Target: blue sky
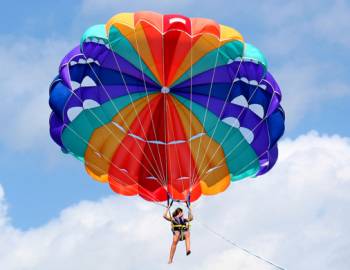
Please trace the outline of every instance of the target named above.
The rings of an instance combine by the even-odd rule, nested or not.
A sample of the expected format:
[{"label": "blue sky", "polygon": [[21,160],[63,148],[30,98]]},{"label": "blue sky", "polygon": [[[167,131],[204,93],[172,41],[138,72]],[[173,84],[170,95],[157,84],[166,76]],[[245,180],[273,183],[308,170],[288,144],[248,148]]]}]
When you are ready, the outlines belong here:
[{"label": "blue sky", "polygon": [[[350,113],[350,65],[350,35],[350,3],[346,1],[293,1],[287,3],[283,1],[234,1],[230,0],[202,1],[186,0],[170,1],[161,0],[121,1],[104,0],[66,1],[23,1],[20,5],[14,1],[8,1],[2,5],[2,13],[0,27],[0,54],[3,64],[0,79],[0,89],[2,97],[2,105],[0,111],[1,128],[0,133],[0,184],[4,191],[7,210],[7,217],[14,228],[25,231],[42,226],[59,216],[62,210],[78,204],[83,200],[98,201],[113,194],[107,186],[90,180],[84,170],[83,165],[73,158],[62,154],[50,138],[48,132],[48,88],[52,78],[56,75],[59,63],[64,54],[79,42],[81,34],[91,25],[105,22],[114,14],[125,11],[152,10],[169,13],[179,12],[187,16],[208,17],[222,23],[234,27],[242,33],[246,40],[262,50],[268,59],[270,71],[274,74],[282,89],[283,95],[282,104],[286,111],[286,132],[284,136],[286,143],[299,143],[298,138],[303,135],[318,139],[326,135],[346,138],[350,137],[350,127],[348,117]],[[317,131],[319,135],[304,135],[312,130]],[[346,174],[345,179],[349,179],[350,175]]]},{"label": "blue sky", "polygon": [[[100,6],[92,1],[57,1],[57,5],[46,1],[25,2],[21,6],[6,4],[0,30],[2,38],[1,45],[5,48],[8,42],[25,47],[28,41],[28,51],[32,62],[27,64],[38,70],[34,75],[27,74],[28,79],[41,82],[35,83],[35,95],[47,95],[50,79],[55,76],[60,59],[68,49],[78,43],[82,32],[89,26],[105,21],[116,12],[144,9],[153,9],[165,12],[181,12],[189,16],[200,16],[213,18],[220,22],[235,27],[244,35],[245,39],[258,47],[266,54],[271,71],[281,84],[287,116],[285,137],[294,138],[311,130],[316,130],[322,133],[349,136],[350,126],[346,123],[350,110],[348,105],[350,93],[348,71],[350,41],[342,43],[336,35],[340,31],[334,21],[334,36],[330,28],[326,34],[317,33],[312,21],[330,16],[329,12],[334,6],[334,1],[325,1],[322,6],[309,4],[286,4],[276,1],[271,4],[253,3],[243,5],[239,2],[229,1],[202,1],[200,5],[195,0],[185,4],[183,0],[173,4],[169,0],[162,5],[157,1],[139,1],[130,5],[119,1],[102,1]],[[44,151],[38,142],[18,148],[15,141],[5,139],[0,141],[1,153],[0,158],[4,167],[1,173],[1,183],[6,191],[6,196],[10,206],[9,211],[15,225],[24,228],[41,224],[57,214],[64,207],[82,199],[94,199],[110,194],[108,188],[90,181],[79,163],[70,157],[61,155],[58,149],[51,142],[46,130],[42,128],[34,135],[46,145]],[[21,70],[12,70],[11,74],[16,82],[16,88],[23,88],[23,95],[15,95],[14,99],[25,103],[26,82],[20,82]],[[36,121],[35,114],[46,113],[40,120],[45,121],[40,127],[47,126],[47,111],[39,110],[30,113],[33,118],[28,121]],[[28,57],[21,48],[14,60],[21,63],[21,57]],[[53,156],[56,164],[46,164],[48,152]],[[38,63],[36,58],[52,56],[49,66],[42,58]],[[56,47],[50,44],[55,42],[66,49],[54,51]],[[45,73],[52,76],[40,77],[40,68],[47,69]],[[27,132],[14,129],[5,133]],[[9,95],[12,89],[1,89]],[[339,1],[339,10],[346,3]],[[17,22],[9,29],[10,22]],[[23,139],[24,133],[18,139]],[[330,19],[337,20],[336,16]]]}]

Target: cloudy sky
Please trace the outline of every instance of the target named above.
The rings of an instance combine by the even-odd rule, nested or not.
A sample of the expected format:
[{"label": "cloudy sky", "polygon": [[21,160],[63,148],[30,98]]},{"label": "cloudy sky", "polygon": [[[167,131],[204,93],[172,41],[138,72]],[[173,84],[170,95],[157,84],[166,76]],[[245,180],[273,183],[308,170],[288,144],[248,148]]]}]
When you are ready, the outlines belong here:
[{"label": "cloudy sky", "polygon": [[8,1],[3,6],[0,27],[0,56],[3,63],[0,74],[1,107],[0,114],[0,269],[8,270],[101,269],[168,269],[166,262],[171,236],[168,225],[160,217],[164,209],[135,198],[123,198],[112,193],[107,186],[88,179],[81,163],[69,156],[63,155],[48,136],[48,86],[55,75],[61,58],[78,43],[84,30],[94,24],[103,23],[116,13],[127,11],[153,10],[165,13],[180,13],[193,17],[207,17],[236,28],[242,33],[246,40],[262,50],[269,61],[269,68],[279,82],[283,92],[283,106],[286,112],[286,132],[280,144],[280,158],[275,168],[267,176],[234,183],[223,195],[199,200],[193,207],[196,217],[192,229],[193,254],[187,259],[181,244],[171,269],[186,267],[190,269],[275,269],[270,266],[244,253],[206,230],[204,223],[227,238],[288,269],[349,269],[350,261],[350,126],[348,118],[350,111],[349,63],[350,59],[350,3],[344,0],[322,1],[265,1],[201,0],[151,0],[39,1]]}]

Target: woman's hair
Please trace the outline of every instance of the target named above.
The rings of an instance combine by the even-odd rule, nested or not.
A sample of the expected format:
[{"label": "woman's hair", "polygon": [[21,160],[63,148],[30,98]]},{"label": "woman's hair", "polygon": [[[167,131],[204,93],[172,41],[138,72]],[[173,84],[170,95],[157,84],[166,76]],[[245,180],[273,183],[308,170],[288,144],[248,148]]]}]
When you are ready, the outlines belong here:
[{"label": "woman's hair", "polygon": [[172,217],[174,218],[179,214],[184,211],[181,209],[183,208],[179,208],[175,209],[176,210],[172,213]]}]

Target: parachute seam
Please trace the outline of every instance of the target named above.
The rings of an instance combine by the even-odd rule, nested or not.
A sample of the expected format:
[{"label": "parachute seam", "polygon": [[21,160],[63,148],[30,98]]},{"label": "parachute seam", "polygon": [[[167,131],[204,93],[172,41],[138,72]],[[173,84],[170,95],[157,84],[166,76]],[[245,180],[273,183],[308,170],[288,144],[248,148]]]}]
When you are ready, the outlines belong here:
[{"label": "parachute seam", "polygon": [[[89,66],[92,71],[95,75],[97,79],[100,83],[106,94],[109,98],[115,109],[121,117],[125,125],[129,128],[122,114],[119,114],[120,110],[116,107],[113,101],[110,96],[105,87],[98,76],[95,71],[89,63],[88,64]],[[116,137],[112,131],[107,127],[106,127],[112,136],[120,141],[123,146],[125,144],[120,139]],[[91,111],[90,111],[101,124],[103,124],[103,121]],[[144,167],[142,168],[146,169],[146,165],[145,167],[142,162],[138,159],[137,159],[135,155],[131,155]],[[143,153],[145,152],[143,150],[138,143],[137,144],[138,146]],[[128,93],[129,97],[131,101],[132,102],[134,101],[132,100],[129,91]],[[83,52],[85,59],[87,59],[85,53]],[[83,101],[77,95],[76,96],[80,99],[78,100]],[[125,149],[127,149],[129,153],[131,153],[127,148],[126,146]],[[135,113],[136,116],[136,111],[134,107]],[[74,90],[72,93],[75,94]]]},{"label": "parachute seam", "polygon": [[[235,83],[235,78],[236,78],[238,74],[240,69],[243,62],[244,54],[245,51],[243,51],[243,54],[241,59],[240,64],[237,70],[235,77],[232,81],[230,88],[224,102],[224,104],[220,112],[220,116],[219,114],[218,119],[216,122],[215,127],[212,134],[214,135],[217,129],[218,125],[221,120],[221,117],[225,107],[226,107],[225,104],[226,104],[231,93],[233,87]],[[220,141],[219,145],[214,152],[213,157],[218,152],[221,147],[222,149],[222,145],[228,136],[231,132],[234,127],[232,125],[229,129],[229,130],[225,135],[224,140],[223,138],[222,143]],[[249,105],[249,102],[254,95],[256,91],[258,88],[258,86],[256,86],[252,94],[250,95],[248,100],[247,101]],[[243,111],[245,111],[246,107],[244,107],[240,112],[237,118],[238,122],[240,119],[241,114],[242,116]],[[243,140],[245,140],[244,136],[242,134],[242,138],[238,145],[240,145]],[[205,153],[208,151],[209,147],[207,146]],[[209,164],[212,160],[212,158],[211,158],[208,163]],[[261,78],[259,82],[260,83],[261,82],[263,78]],[[237,145],[236,145],[234,149],[238,148],[237,147]],[[202,161],[201,165],[203,163]]]},{"label": "parachute seam", "polygon": [[[112,45],[110,41],[109,35],[108,34],[107,38],[109,45],[110,46],[114,61],[117,66],[122,78],[123,82],[128,93],[129,98],[131,102],[132,108],[133,106],[134,111],[139,123],[143,133],[144,133],[145,137],[147,137],[144,129],[140,120],[139,115],[138,115],[132,100],[129,89],[127,85],[124,77],[122,72],[118,61],[114,53],[115,53],[113,49]],[[140,146],[140,150],[142,151],[143,155],[146,159],[150,165],[153,171],[158,172],[154,168],[152,164],[149,160],[147,156],[145,154],[144,147],[143,150]],[[162,176],[157,173],[157,175],[161,180]],[[154,156],[152,151],[150,151],[152,155],[152,156],[154,160]],[[149,144],[147,144],[149,148],[150,148]],[[114,103],[113,104],[114,106]]]},{"label": "parachute seam", "polygon": [[[151,201],[163,207],[165,207],[163,204],[159,203],[156,197],[148,190],[144,188],[136,181],[131,177],[127,174],[125,174],[131,181],[140,187],[141,187],[147,192],[148,192],[150,196],[154,201]],[[82,137],[73,129],[66,124],[63,124],[69,129],[73,131],[76,135],[93,149],[97,152],[98,152],[96,148]],[[118,166],[111,160],[105,157],[105,155],[101,153],[101,157],[103,158],[113,166],[118,169],[120,170],[122,169]],[[96,166],[96,165],[90,162],[85,160],[84,162],[88,164],[88,165],[96,168],[100,170],[102,170],[103,169],[99,166]],[[126,184],[125,182],[118,178],[111,175],[108,176],[114,178],[123,183]]]},{"label": "parachute seam", "polygon": [[[209,95],[207,99],[207,101],[205,113],[202,126],[203,128],[203,133],[205,130],[205,125],[208,109],[209,101],[211,96],[212,88],[213,83],[216,71],[218,59],[219,54],[221,46],[220,45],[218,49],[217,47],[217,51],[215,60],[215,64],[212,77],[211,79],[211,83],[209,91]],[[199,153],[201,145],[202,139],[199,141],[199,145],[197,149],[196,158],[196,162],[198,161]],[[199,164],[200,166],[198,167],[200,171],[200,169],[202,164],[205,159],[207,152],[206,154],[206,150],[203,154],[203,156],[200,163]],[[192,83],[192,78],[191,80],[191,85]],[[192,112],[192,107],[191,110]],[[208,145],[207,147],[209,147]]]},{"label": "parachute seam", "polygon": [[[235,149],[245,140],[243,136],[241,137],[243,137],[239,143],[231,150],[230,150],[228,154],[225,155],[225,159],[226,158],[232,154]],[[261,125],[261,123],[267,119],[268,117],[266,113],[265,116],[265,117],[261,119],[257,125],[251,130],[253,132],[257,127]],[[254,162],[260,158],[266,151],[264,153],[260,155],[252,161]],[[230,133],[233,127],[231,127],[229,132],[226,133],[225,138],[226,139],[227,134]],[[272,102],[272,98],[271,97],[268,108],[270,107]],[[243,167],[244,169],[248,167],[252,162],[251,161],[248,165]],[[221,159],[220,162],[221,163],[224,159]],[[238,172],[239,172],[243,169],[241,168]],[[256,92],[254,90],[254,92],[251,96]],[[239,120],[239,116],[237,119]],[[217,151],[219,149],[218,147]]]},{"label": "parachute seam", "polygon": [[[144,87],[146,92],[147,100],[148,102],[147,103],[151,118],[152,127],[156,140],[158,140],[157,137],[154,124],[153,115],[151,110],[150,107],[148,96],[148,91],[146,85],[143,68],[142,64],[141,59],[139,48],[138,41],[135,28],[134,27],[134,32],[137,48],[137,52],[139,59],[139,63],[141,70],[144,83]],[[159,174],[163,177],[164,177],[163,172],[163,165],[161,159],[159,148],[159,147],[160,146],[156,145],[159,158],[160,159],[161,167]],[[159,169],[159,167],[160,166],[156,165],[156,168]],[[152,153],[153,159],[154,157]],[[163,186],[165,183],[164,181]]]}]

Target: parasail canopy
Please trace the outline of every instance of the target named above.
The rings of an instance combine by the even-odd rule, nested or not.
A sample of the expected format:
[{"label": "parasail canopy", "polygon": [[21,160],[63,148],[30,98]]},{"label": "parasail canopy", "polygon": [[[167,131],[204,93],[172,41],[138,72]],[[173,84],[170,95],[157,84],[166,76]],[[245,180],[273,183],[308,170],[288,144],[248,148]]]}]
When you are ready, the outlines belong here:
[{"label": "parasail canopy", "polygon": [[79,44],[64,57],[59,67],[59,73],[50,86],[50,96],[49,103],[52,110],[50,121],[50,135],[65,153],[69,153],[84,162],[87,173],[95,180],[108,183],[115,192],[125,195],[139,195],[149,201],[165,201],[168,194],[175,199],[185,201],[190,193],[192,202],[202,195],[213,195],[224,191],[232,181],[265,174],[274,166],[278,155],[277,142],[284,132],[284,112],[280,105],[281,91],[273,76],[268,72],[266,59],[258,49],[244,41],[242,36],[237,30],[204,18],[190,18],[177,14],[164,15],[154,12],[118,13],[106,23],[90,27],[83,35]]}]

